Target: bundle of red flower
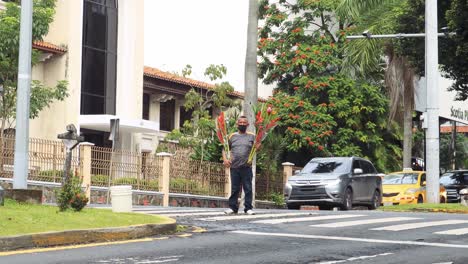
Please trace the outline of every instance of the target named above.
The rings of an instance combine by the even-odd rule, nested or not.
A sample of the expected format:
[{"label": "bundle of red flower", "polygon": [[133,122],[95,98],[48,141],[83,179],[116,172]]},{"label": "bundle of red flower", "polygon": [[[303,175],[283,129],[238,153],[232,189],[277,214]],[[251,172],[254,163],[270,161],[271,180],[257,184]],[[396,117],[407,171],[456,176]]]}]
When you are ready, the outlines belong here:
[{"label": "bundle of red flower", "polygon": [[255,124],[256,132],[254,145],[249,155],[248,163],[252,163],[253,158],[260,147],[262,142],[266,137],[269,132],[276,127],[277,123],[280,119],[277,114],[273,109],[271,105],[266,108],[266,112],[263,106],[262,109],[258,110],[256,116],[255,120]]},{"label": "bundle of red flower", "polygon": [[228,131],[226,124],[224,112],[221,112],[219,116],[217,117],[216,122],[216,133],[218,138],[220,142],[223,146],[225,154],[227,159],[229,159],[229,141],[228,143],[229,136],[227,131]]}]

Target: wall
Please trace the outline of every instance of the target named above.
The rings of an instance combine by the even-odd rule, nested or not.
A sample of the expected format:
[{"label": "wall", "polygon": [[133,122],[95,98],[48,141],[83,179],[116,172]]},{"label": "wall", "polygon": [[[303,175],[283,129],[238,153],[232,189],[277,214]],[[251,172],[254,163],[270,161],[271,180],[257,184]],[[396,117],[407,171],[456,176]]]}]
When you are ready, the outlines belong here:
[{"label": "wall", "polygon": [[51,24],[49,32],[44,41],[52,43],[59,46],[63,46],[67,48],[67,52],[62,55],[55,55],[46,61],[41,63],[33,68],[33,78],[41,81],[46,85],[51,86],[55,86],[58,80],[68,80],[68,85],[69,97],[62,102],[53,103],[49,108],[43,110],[38,117],[30,122],[30,137],[49,139],[56,139],[57,133],[64,133],[66,125],[72,123],[78,126],[78,118],[80,111],[81,71],[82,17],[83,1],[58,0],[54,20]]}]

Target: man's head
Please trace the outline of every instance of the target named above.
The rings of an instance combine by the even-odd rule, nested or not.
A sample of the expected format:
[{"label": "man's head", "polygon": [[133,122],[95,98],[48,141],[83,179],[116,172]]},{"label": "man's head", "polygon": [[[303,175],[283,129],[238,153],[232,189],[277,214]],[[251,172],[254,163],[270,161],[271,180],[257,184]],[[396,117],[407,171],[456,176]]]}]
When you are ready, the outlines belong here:
[{"label": "man's head", "polygon": [[248,120],[246,116],[240,116],[237,121],[237,124],[239,132],[244,133],[245,133],[249,124]]}]

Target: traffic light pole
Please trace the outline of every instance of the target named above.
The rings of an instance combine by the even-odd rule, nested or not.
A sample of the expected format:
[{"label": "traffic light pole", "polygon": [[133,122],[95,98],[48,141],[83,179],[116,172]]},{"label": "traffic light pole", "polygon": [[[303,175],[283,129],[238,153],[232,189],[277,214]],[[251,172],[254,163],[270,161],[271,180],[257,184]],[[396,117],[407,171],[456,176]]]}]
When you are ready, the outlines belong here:
[{"label": "traffic light pole", "polygon": [[438,80],[439,76],[438,67],[438,41],[437,0],[426,0],[425,5],[425,31],[426,35],[425,44],[425,51],[426,55],[425,62],[426,90],[427,90],[426,97],[427,102],[426,107],[428,127],[426,133],[426,147],[427,151],[426,172],[426,190],[427,202],[432,203],[440,203],[439,192],[439,165],[440,160],[439,153],[439,97]]}]

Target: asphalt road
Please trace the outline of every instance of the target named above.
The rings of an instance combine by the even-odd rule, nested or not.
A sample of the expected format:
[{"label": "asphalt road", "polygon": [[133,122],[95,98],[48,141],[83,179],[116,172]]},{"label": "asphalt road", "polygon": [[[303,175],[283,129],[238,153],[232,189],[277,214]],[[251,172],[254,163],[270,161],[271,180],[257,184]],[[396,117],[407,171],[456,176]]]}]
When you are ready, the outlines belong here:
[{"label": "asphalt road", "polygon": [[340,263],[351,264],[362,263],[425,263],[468,263],[468,215],[454,214],[382,212],[376,211],[305,211],[283,210],[257,210],[257,215],[249,216],[242,214],[234,216],[224,216],[221,209],[179,208],[159,208],[138,209],[142,212],[169,215],[176,218],[180,224],[190,226],[186,232],[166,237],[161,236],[137,241],[53,249],[49,251],[40,250],[4,256],[0,252],[0,263],[10,264],[19,263],[136,263],[140,264],[159,263],[217,263]]}]

